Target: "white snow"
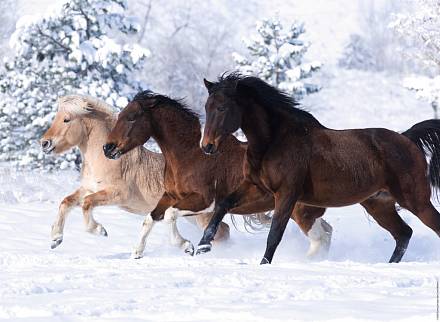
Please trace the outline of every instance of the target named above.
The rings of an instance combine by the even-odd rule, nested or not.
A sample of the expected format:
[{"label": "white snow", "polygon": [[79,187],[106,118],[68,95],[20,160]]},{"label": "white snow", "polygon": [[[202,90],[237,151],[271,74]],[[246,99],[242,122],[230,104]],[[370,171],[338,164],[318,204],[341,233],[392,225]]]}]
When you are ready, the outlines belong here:
[{"label": "white snow", "polygon": [[[80,210],[75,210],[67,220],[64,241],[56,250],[50,250],[50,226],[55,217],[60,199],[75,188],[77,173],[66,171],[53,174],[19,173],[3,165],[0,175],[0,321],[271,321],[427,321],[435,318],[435,281],[440,268],[440,239],[413,216],[403,210],[401,214],[415,231],[403,262],[399,264],[386,264],[394,246],[393,238],[380,228],[357,206],[329,210],[325,217],[334,227],[333,239],[328,260],[312,262],[304,258],[309,243],[294,223],[290,223],[272,265],[258,266],[264,250],[267,231],[251,234],[231,228],[232,238],[226,244],[214,246],[210,254],[192,257],[169,245],[167,230],[164,225],[156,225],[148,241],[144,259],[132,260],[130,254],[137,240],[143,220],[141,216],[131,215],[115,207],[99,208],[95,211],[96,218],[109,232],[108,238],[87,234],[84,230]],[[178,224],[184,236],[197,244],[202,232],[182,218]]]}]

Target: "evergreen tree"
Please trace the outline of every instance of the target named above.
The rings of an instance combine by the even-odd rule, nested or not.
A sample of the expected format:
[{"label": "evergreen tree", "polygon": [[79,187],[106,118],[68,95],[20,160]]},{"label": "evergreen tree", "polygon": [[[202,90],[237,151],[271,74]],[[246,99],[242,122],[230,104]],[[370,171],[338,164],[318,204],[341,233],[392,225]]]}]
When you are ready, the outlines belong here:
[{"label": "evergreen tree", "polygon": [[281,23],[278,19],[267,19],[257,23],[256,36],[250,40],[244,40],[249,53],[249,57],[244,57],[234,52],[233,58],[237,66],[238,71],[246,75],[253,75],[259,77],[272,85],[292,94],[297,99],[301,99],[306,95],[318,91],[319,87],[313,84],[307,83],[304,81],[311,76],[314,71],[318,70],[321,66],[320,62],[303,63],[303,57],[311,44],[300,39],[305,32],[304,24],[296,22],[292,24],[288,30],[284,29]]},{"label": "evergreen tree", "polygon": [[20,19],[10,40],[14,55],[12,59],[6,60],[0,72],[0,91],[3,97],[0,102],[0,160],[12,160],[21,165],[29,165],[33,167],[51,167],[57,163],[63,167],[74,167],[80,161],[76,152],[56,158],[43,156],[37,142],[49,125],[57,109],[56,99],[60,96],[72,93],[88,94],[102,99],[113,106],[122,107],[128,102],[126,98],[144,87],[134,77],[133,72],[141,69],[145,58],[149,55],[148,50],[137,45],[123,45],[116,41],[118,34],[130,35],[137,32],[138,28],[134,19],[126,16],[127,5],[125,0],[66,0],[51,13],[41,17],[24,16]]},{"label": "evergreen tree", "polygon": [[357,34],[351,34],[349,43],[345,47],[342,56],[338,62],[339,66],[349,69],[370,70],[377,69],[377,65],[373,54],[371,49],[368,45],[365,39],[361,35]]}]

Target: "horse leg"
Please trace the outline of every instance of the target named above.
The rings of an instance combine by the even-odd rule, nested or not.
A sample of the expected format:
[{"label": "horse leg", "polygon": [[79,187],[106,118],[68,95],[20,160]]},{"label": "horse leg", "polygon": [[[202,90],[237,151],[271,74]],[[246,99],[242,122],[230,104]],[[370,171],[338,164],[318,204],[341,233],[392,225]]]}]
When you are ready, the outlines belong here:
[{"label": "horse leg", "polygon": [[407,209],[419,218],[424,224],[430,228],[440,237],[440,214],[432,204],[429,199],[422,200],[418,200],[415,198],[406,198],[400,199],[396,198],[398,203],[404,208]]},{"label": "horse leg", "polygon": [[429,203],[423,207],[418,208],[416,214],[421,221],[427,226],[430,228],[440,237],[440,214],[432,204],[429,200]]},{"label": "horse leg", "polygon": [[105,229],[100,223],[96,222],[93,216],[92,212],[94,208],[98,206],[115,204],[120,201],[120,195],[118,192],[108,189],[104,189],[92,194],[85,196],[82,207],[83,213],[84,222],[86,227],[86,231],[93,234],[101,235],[107,237],[108,235]]},{"label": "horse leg", "polygon": [[289,192],[276,192],[275,195],[275,211],[273,216],[271,225],[267,240],[266,250],[263,258],[260,264],[271,264],[275,251],[281,240],[289,219],[292,213],[296,203],[297,199],[296,194]]},{"label": "horse leg", "polygon": [[196,253],[197,255],[208,252],[213,248],[211,243],[218,230],[219,226],[227,212],[231,209],[240,205],[240,203],[246,201],[246,196],[248,192],[252,189],[254,185],[248,181],[243,181],[237,189],[237,190],[230,194],[224,199],[215,205],[214,213],[208,225],[205,230],[202,238],[198,245],[197,251]]},{"label": "horse leg", "polygon": [[395,248],[389,262],[392,263],[399,263],[405,253],[412,234],[412,230],[399,215],[395,207],[395,199],[388,197],[379,197],[370,198],[361,203],[361,204],[380,226],[389,231],[395,240],[396,244]]},{"label": "horse leg", "polygon": [[331,238],[333,229],[331,225],[321,218],[325,212],[326,208],[315,207],[297,203],[291,215],[291,217],[299,226],[306,236],[307,235],[310,241],[310,245],[307,254],[308,258],[312,258],[322,251],[323,253],[327,254],[329,250],[331,242]]},{"label": "horse leg", "polygon": [[402,178],[398,185],[390,185],[390,194],[395,198],[399,205],[407,209],[419,218],[424,224],[430,228],[440,237],[440,214],[432,204],[430,200],[431,194],[431,190],[425,174],[419,171],[414,171],[411,175],[407,175]]},{"label": "horse leg", "polygon": [[[188,210],[184,209],[194,209],[197,205],[201,205],[205,204],[205,197],[199,194],[195,193],[190,195],[185,198],[178,201],[173,207],[169,208],[165,212],[165,218],[170,218],[175,221],[178,216],[191,215],[196,215],[203,214],[210,210],[214,204],[214,200],[211,205],[204,209],[198,211]],[[184,249],[187,254],[194,255],[194,247],[191,242],[185,239],[179,234],[175,235],[175,239],[174,243]]]},{"label": "horse leg", "polygon": [[192,256],[194,255],[194,247],[192,243],[188,240],[183,238],[177,228],[177,224],[178,210],[172,208],[168,208],[165,212],[164,221],[170,225],[170,240],[171,244],[185,250],[184,252]]},{"label": "horse leg", "polygon": [[139,259],[143,257],[143,253],[145,249],[146,245],[146,240],[150,233],[155,223],[163,219],[165,211],[174,203],[174,200],[165,192],[159,201],[155,208],[151,213],[146,215],[142,227],[138,245],[134,249],[132,254],[132,258]]},{"label": "horse leg", "polygon": [[84,193],[83,189],[80,188],[70,195],[64,198],[59,207],[59,211],[56,219],[52,226],[51,233],[52,242],[51,247],[53,249],[60,245],[63,240],[63,232],[66,218],[69,213],[73,207],[78,206],[81,198]]},{"label": "horse leg", "polygon": [[151,214],[147,214],[144,220],[142,227],[140,236],[140,240],[138,244],[133,251],[132,256],[132,258],[137,259],[139,259],[143,257],[143,253],[145,249],[146,244],[146,240],[152,229],[155,223],[155,222],[152,217]]},{"label": "horse leg", "polygon": [[[219,226],[219,228],[217,232],[214,237],[214,242],[220,242],[228,240],[230,236],[230,229],[228,224],[222,221]],[[204,213],[197,216],[196,217],[196,222],[198,226],[204,230],[208,225],[211,218],[213,214],[211,213]]]}]

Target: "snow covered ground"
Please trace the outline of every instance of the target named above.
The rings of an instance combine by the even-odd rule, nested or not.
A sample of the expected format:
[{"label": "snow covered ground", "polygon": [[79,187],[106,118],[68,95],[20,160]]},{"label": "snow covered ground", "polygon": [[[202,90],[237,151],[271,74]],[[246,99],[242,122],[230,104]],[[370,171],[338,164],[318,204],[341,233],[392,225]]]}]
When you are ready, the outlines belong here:
[{"label": "snow covered ground", "polygon": [[[64,243],[54,251],[50,249],[50,227],[57,211],[58,201],[75,187],[76,174],[68,172],[51,174],[19,173],[2,166],[0,176],[0,320],[17,321],[276,321],[426,321],[435,319],[435,282],[440,266],[440,240],[413,216],[403,211],[402,215],[414,229],[414,236],[403,262],[399,264],[386,264],[394,246],[392,238],[384,231],[358,206],[329,210],[325,217],[334,226],[334,237],[328,260],[311,262],[306,259],[307,241],[294,224],[290,224],[272,265],[257,265],[264,251],[266,232],[251,234],[231,228],[232,238],[227,244],[215,246],[212,253],[197,257],[191,257],[168,245],[167,230],[162,224],[155,227],[143,259],[135,260],[130,258],[130,253],[137,240],[142,218],[112,207],[98,209],[94,216],[107,228],[109,238],[93,236],[83,231],[81,213],[77,210],[67,219]],[[183,219],[178,224],[184,235],[195,243],[200,239],[201,231]]]}]

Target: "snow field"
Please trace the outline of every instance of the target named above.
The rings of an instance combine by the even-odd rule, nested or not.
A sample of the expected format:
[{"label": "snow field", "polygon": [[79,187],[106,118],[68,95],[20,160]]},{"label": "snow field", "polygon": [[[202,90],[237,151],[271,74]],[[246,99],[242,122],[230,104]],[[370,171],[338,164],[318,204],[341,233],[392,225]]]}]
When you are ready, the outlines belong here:
[{"label": "snow field", "polygon": [[[258,266],[264,250],[267,231],[253,234],[231,228],[231,240],[223,245],[215,245],[211,253],[192,258],[168,244],[168,232],[164,224],[156,225],[148,241],[144,258],[136,260],[130,258],[130,253],[137,240],[142,222],[142,216],[131,215],[114,207],[98,208],[95,213],[96,219],[103,224],[109,233],[108,239],[84,233],[80,210],[73,211],[67,221],[63,245],[50,251],[50,226],[55,217],[59,200],[74,186],[75,173],[50,174],[21,173],[8,185],[2,185],[2,196],[9,196],[8,201],[2,200],[0,215],[0,320],[17,321],[385,321],[426,321],[435,319],[435,282],[440,266],[440,240],[411,214],[401,212],[405,219],[414,229],[414,234],[403,262],[399,264],[386,264],[394,246],[393,239],[357,206],[329,210],[325,217],[334,227],[333,241],[328,260],[312,262],[304,258],[309,244],[294,223],[290,223],[272,265]],[[196,244],[201,236],[201,231],[182,218],[178,223],[183,235]],[[40,195],[35,194],[38,185]]]}]

